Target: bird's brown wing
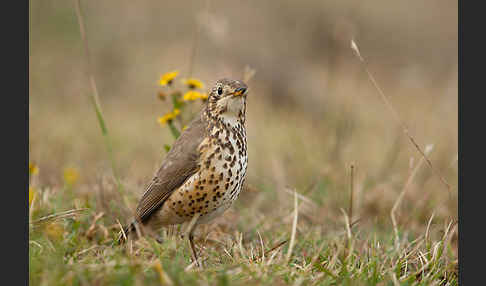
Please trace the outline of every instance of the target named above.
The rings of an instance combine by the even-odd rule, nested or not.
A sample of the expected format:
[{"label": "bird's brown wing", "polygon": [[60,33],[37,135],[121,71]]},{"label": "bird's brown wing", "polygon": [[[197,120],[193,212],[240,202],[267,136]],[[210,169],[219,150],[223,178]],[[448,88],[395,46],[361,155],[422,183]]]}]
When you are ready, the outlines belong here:
[{"label": "bird's brown wing", "polygon": [[136,210],[136,220],[140,222],[146,222],[155,211],[162,207],[167,198],[191,176],[196,172],[198,168],[199,155],[198,147],[204,138],[206,133],[206,125],[201,112],[189,125],[187,128],[174,143],[172,148],[168,153],[157,173],[147,188],[140,201]]}]

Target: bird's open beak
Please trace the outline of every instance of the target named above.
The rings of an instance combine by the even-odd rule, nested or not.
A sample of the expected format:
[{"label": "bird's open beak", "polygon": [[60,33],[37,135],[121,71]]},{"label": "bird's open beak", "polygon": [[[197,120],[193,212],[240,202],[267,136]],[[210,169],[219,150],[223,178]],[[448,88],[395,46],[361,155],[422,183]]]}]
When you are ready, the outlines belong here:
[{"label": "bird's open beak", "polygon": [[233,94],[233,95],[238,96],[242,96],[246,94],[246,91],[247,89],[243,87],[239,87],[241,88],[237,88]]}]

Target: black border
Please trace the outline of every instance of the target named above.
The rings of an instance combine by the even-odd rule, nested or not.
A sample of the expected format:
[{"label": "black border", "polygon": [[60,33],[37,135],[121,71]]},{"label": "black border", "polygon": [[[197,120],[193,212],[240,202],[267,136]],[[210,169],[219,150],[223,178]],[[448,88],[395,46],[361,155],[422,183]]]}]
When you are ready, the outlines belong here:
[{"label": "black border", "polygon": [[[459,117],[458,144],[458,166],[459,172],[458,176],[459,242],[459,285],[484,285],[484,257],[485,237],[483,233],[485,202],[480,196],[484,193],[485,186],[484,179],[484,150],[486,143],[484,139],[484,106],[480,100],[485,94],[484,76],[486,67],[485,55],[486,47],[484,36],[484,10],[478,4],[475,8],[472,4],[481,2],[469,1],[458,1],[458,75],[458,113]],[[467,171],[467,180],[464,180],[464,175]]]},{"label": "black border", "polygon": [[2,49],[2,99],[0,117],[2,134],[1,138],[3,154],[1,180],[7,184],[2,184],[1,210],[0,215],[2,219],[2,244],[4,251],[3,255],[6,266],[2,272],[10,274],[3,276],[2,283],[16,285],[28,285],[29,271],[28,265],[29,257],[28,194],[28,138],[29,132],[28,123],[29,75],[28,71],[29,55],[29,1],[10,1],[3,3],[0,21],[2,40],[0,45]]}]

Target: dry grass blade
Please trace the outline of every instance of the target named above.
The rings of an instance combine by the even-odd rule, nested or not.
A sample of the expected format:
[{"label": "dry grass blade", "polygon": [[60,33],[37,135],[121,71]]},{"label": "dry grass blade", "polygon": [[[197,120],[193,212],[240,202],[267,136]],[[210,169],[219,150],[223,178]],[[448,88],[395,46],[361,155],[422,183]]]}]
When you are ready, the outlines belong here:
[{"label": "dry grass blade", "polygon": [[353,202],[354,184],[354,163],[351,163],[350,170],[350,192],[349,211],[349,219],[352,220],[353,214]]},{"label": "dry grass blade", "polygon": [[[395,235],[395,243],[397,251],[399,249],[399,245],[398,228],[395,214],[397,209],[401,202],[404,196],[415,176],[417,172],[420,168],[424,161],[424,158],[422,158],[412,171],[409,176],[400,194],[394,204],[390,212],[390,215],[392,222]],[[431,152],[433,148],[433,146],[432,145],[428,145],[425,150],[427,154]]]},{"label": "dry grass blade", "polygon": [[104,216],[104,214],[105,213],[101,212],[95,216],[91,225],[88,229],[86,233],[86,236],[89,238],[91,238],[93,234],[95,229],[96,229],[96,223],[100,218]]},{"label": "dry grass blade", "polygon": [[435,214],[435,212],[433,212],[428,222],[426,229],[425,237],[424,238],[425,241],[428,241],[429,235],[429,230],[433,219]]},{"label": "dry grass blade", "polygon": [[127,241],[127,237],[122,225],[121,224],[117,218],[117,223],[120,229],[121,233],[122,237],[123,235],[124,241]]},{"label": "dry grass blade", "polygon": [[304,202],[309,204],[310,205],[315,208],[318,208],[318,205],[311,200],[305,196],[299,193],[294,189],[295,190],[292,190],[286,187],[284,190],[285,192],[292,195],[297,194],[298,198]]},{"label": "dry grass blade", "polygon": [[344,209],[340,208],[340,209],[343,214],[345,221],[346,231],[348,240],[352,239],[351,238],[351,228],[349,218],[347,214]]},{"label": "dry grass blade", "polygon": [[44,223],[57,219],[64,218],[72,216],[75,216],[77,213],[88,210],[88,208],[85,208],[81,209],[74,209],[57,213],[42,217],[32,222],[32,225],[36,226],[42,223]]},{"label": "dry grass blade", "polygon": [[74,255],[77,258],[84,254],[85,253],[86,253],[92,250],[101,247],[98,245],[94,245],[86,249],[80,251]]},{"label": "dry grass blade", "polygon": [[446,187],[450,196],[450,191],[451,189],[450,185],[440,173],[435,169],[425,153],[416,142],[414,138],[410,134],[408,128],[405,124],[401,119],[396,110],[391,104],[387,97],[386,97],[384,93],[377,83],[373,76],[368,69],[367,64],[363,57],[361,55],[359,49],[354,40],[351,40],[351,48],[355,53],[362,63],[364,67],[364,69],[373,85],[376,89],[380,95],[382,100],[389,109],[394,116],[394,117],[397,122],[401,127],[403,131],[414,146],[419,152],[426,161],[431,169],[439,178]]},{"label": "dry grass blade", "polygon": [[443,251],[441,252],[445,253],[447,246],[452,238],[453,235],[457,228],[458,221],[456,220],[455,222],[451,222],[448,226],[444,234],[443,241]]},{"label": "dry grass blade", "polygon": [[257,231],[260,241],[262,254],[261,255],[262,264],[265,260],[265,253],[263,240],[259,231]]},{"label": "dry grass blade", "polygon": [[297,193],[298,192],[294,191],[294,217],[292,229],[291,238],[290,242],[289,249],[286,256],[286,261],[288,262],[292,253],[295,240],[297,224],[298,216],[298,200]]},{"label": "dry grass blade", "polygon": [[267,256],[275,250],[279,248],[284,245],[284,244],[288,242],[288,240],[285,240],[281,242],[276,245],[267,251],[264,252],[262,256],[257,256],[255,259],[255,261],[259,260],[260,258],[265,256],[266,254]]}]

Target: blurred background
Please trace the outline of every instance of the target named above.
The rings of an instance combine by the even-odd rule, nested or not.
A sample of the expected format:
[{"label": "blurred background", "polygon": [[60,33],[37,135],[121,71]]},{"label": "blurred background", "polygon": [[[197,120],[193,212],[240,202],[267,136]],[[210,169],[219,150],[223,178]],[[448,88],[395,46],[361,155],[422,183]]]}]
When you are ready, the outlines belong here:
[{"label": "blurred background", "polygon": [[[164,89],[157,84],[161,74],[174,70],[181,71],[180,79],[191,75],[202,80],[206,88],[221,77],[241,78],[246,65],[257,71],[248,84],[250,89],[247,112],[247,129],[249,149],[248,183],[251,187],[226,216],[252,214],[246,221],[250,225],[262,215],[272,218],[286,217],[293,206],[292,190],[296,190],[312,202],[301,210],[309,224],[325,225],[327,230],[343,226],[341,208],[347,209],[350,190],[350,165],[354,163],[354,220],[359,217],[361,224],[387,229],[391,226],[389,213],[413,168],[419,163],[421,157],[383,102],[350,47],[350,39],[354,38],[373,75],[422,149],[433,143],[430,159],[434,167],[452,187],[449,191],[426,164],[422,165],[406,193],[398,214],[399,224],[422,232],[433,212],[440,223],[457,218],[458,98],[457,88],[458,60],[457,1],[441,0],[377,1],[254,1],[119,1],[82,1],[93,69],[107,126],[112,140],[117,170],[126,189],[138,197],[166,154],[163,145],[174,142],[169,130],[159,125],[157,118],[171,109],[170,103],[157,99],[157,93]],[[88,195],[96,190],[101,178],[111,178],[111,167],[95,113],[89,100],[88,64],[84,54],[73,1],[46,0],[30,1],[29,94],[29,157],[40,166],[38,181],[53,188],[62,184],[62,168],[75,166],[79,171],[80,182],[77,192]],[[270,202],[282,208],[268,207]]]}]

